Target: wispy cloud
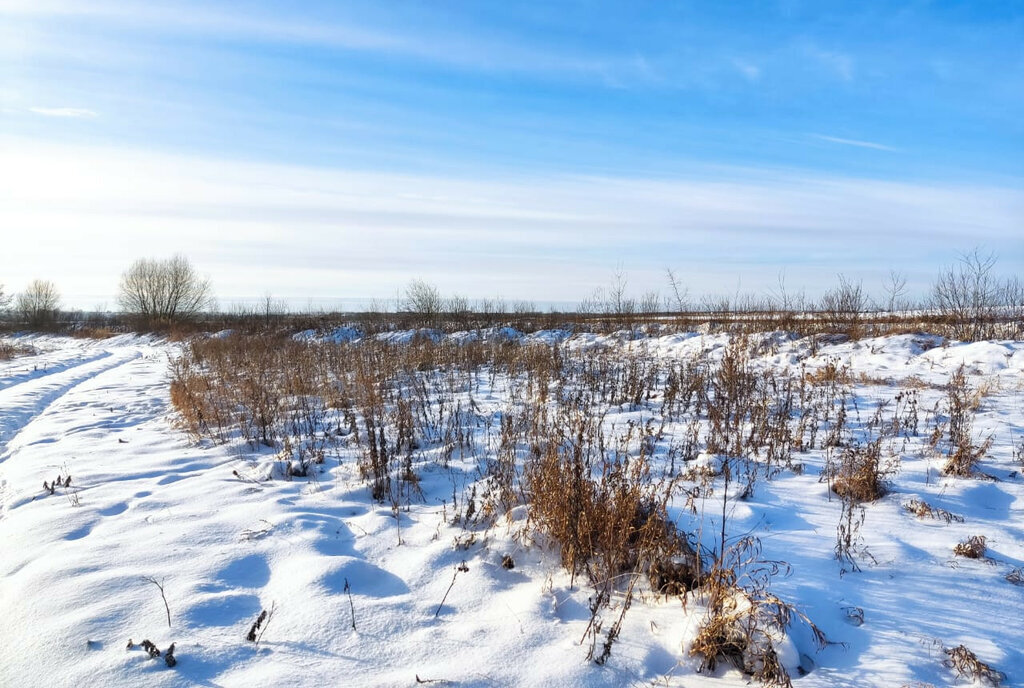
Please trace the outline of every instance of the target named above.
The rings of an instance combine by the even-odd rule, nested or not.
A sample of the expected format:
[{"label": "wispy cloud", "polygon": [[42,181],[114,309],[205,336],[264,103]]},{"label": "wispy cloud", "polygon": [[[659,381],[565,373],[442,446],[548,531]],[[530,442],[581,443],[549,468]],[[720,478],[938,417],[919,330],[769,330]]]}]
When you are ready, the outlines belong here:
[{"label": "wispy cloud", "polygon": [[72,118],[94,118],[98,116],[98,113],[90,109],[85,108],[65,107],[30,107],[29,111],[42,116],[49,117]]},{"label": "wispy cloud", "polygon": [[[930,276],[959,249],[981,242],[1000,253],[1003,266],[1019,271],[1021,253],[1016,247],[1023,196],[1016,188],[898,183],[814,174],[798,175],[765,168],[700,174],[674,179],[559,176],[476,179],[225,161],[124,150],[46,145],[0,139],[6,153],[0,166],[0,226],[20,228],[0,256],[0,270],[11,283],[28,282],[41,268],[65,277],[64,291],[95,294],[112,293],[126,259],[187,251],[226,295],[257,295],[267,290],[286,296],[379,296],[393,293],[415,275],[434,281],[445,291],[480,297],[500,293],[513,298],[580,299],[605,280],[619,262],[632,272],[631,285],[639,291],[661,288],[664,265],[678,267],[702,292],[733,288],[736,274],[744,274],[744,287],[755,290],[774,286],[780,266],[792,266],[791,282],[815,291],[841,271],[851,275],[893,267]],[[940,240],[950,250],[940,255],[921,249]],[[58,257],[48,248],[56,243],[65,247]],[[266,267],[253,274],[253,261]]]},{"label": "wispy cloud", "polygon": [[843,138],[818,134],[809,134],[809,136],[816,139],[838,144],[891,152],[898,152],[899,149],[879,143],[867,141]]},{"label": "wispy cloud", "polygon": [[824,67],[845,82],[852,82],[854,78],[854,58],[849,54],[828,50],[824,50],[814,45],[808,45],[805,49],[806,53]]},{"label": "wispy cloud", "polygon": [[[651,65],[636,55],[595,49],[569,48],[540,40],[513,37],[482,24],[470,27],[445,29],[438,26],[373,26],[371,22],[350,18],[316,18],[313,13],[296,12],[280,14],[257,9],[245,14],[220,10],[198,3],[185,2],[172,7],[153,4],[124,3],[120,0],[96,0],[86,3],[51,0],[30,1],[20,0],[0,0],[0,14],[45,19],[53,17],[87,18],[104,22],[109,27],[219,38],[238,38],[266,43],[300,45],[417,59],[440,65],[478,72],[530,73],[595,80],[616,89],[634,81],[649,82],[656,76]],[[60,46],[32,46],[33,50],[61,50]]]}]

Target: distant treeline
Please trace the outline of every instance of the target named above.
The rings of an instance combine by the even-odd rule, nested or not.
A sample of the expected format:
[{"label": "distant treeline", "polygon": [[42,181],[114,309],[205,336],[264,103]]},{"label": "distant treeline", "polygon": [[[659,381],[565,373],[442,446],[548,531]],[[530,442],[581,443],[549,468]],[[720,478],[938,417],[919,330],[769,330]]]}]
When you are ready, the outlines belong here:
[{"label": "distant treeline", "polygon": [[573,310],[538,310],[531,301],[473,300],[457,295],[443,296],[436,286],[416,278],[408,284],[401,299],[373,302],[362,312],[291,311],[283,301],[268,295],[255,305],[233,307],[229,312],[217,309],[210,280],[201,278],[185,257],[137,260],[122,274],[118,298],[119,312],[86,312],[60,309],[60,295],[52,281],[36,280],[17,295],[7,295],[0,284],[0,315],[4,331],[49,331],[100,337],[122,332],[153,331],[177,336],[231,329],[245,332],[327,330],[346,325],[368,334],[397,329],[429,329],[447,332],[508,326],[524,332],[551,329],[604,332],[626,330],[630,332],[676,330],[784,330],[801,334],[838,333],[853,337],[924,330],[962,340],[1024,337],[1024,284],[1017,275],[1001,276],[995,272],[997,257],[976,251],[960,255],[959,260],[937,276],[928,295],[916,302],[908,298],[905,276],[892,271],[878,298],[869,298],[861,281],[839,276],[836,284],[816,302],[786,288],[783,278],[769,293],[690,299],[683,280],[672,270],[666,270],[667,293],[649,292],[638,297],[628,294],[626,278],[617,272],[607,287],[598,289]]}]

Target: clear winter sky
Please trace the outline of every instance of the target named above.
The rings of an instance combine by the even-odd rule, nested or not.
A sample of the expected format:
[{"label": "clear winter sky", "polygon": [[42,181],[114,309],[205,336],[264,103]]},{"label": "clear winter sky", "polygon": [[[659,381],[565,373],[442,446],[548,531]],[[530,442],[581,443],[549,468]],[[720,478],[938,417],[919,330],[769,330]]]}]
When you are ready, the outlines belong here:
[{"label": "clear winter sky", "polygon": [[786,287],[816,296],[843,272],[874,294],[890,268],[906,272],[915,293],[923,292],[937,270],[976,245],[998,253],[1001,273],[1024,273],[1024,3],[1007,0],[958,2],[780,2],[387,0],[276,2],[126,2],[106,0],[0,0],[0,280],[11,293],[36,277],[54,280],[70,306],[113,305],[119,273],[133,258],[184,253],[211,279],[223,303],[267,293],[292,299],[391,297],[415,276],[466,296],[550,301],[582,299],[621,268],[633,293],[666,288],[665,267],[673,268],[693,294],[767,291],[784,271]]}]

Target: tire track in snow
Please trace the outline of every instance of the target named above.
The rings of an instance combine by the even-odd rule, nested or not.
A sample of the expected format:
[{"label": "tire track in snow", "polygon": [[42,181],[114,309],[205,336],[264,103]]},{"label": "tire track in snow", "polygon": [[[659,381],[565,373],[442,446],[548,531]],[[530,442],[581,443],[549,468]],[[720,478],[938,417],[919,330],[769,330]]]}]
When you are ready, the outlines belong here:
[{"label": "tire track in snow", "polygon": [[[38,367],[39,363],[34,363],[32,368],[25,367],[20,369],[20,372],[12,372],[18,368],[11,368],[11,373],[0,379],[0,392],[12,389],[22,384],[39,381],[54,375],[58,375],[112,356],[110,350],[105,350],[97,354],[88,356],[71,356],[53,361],[43,361],[45,366],[41,371]],[[37,359],[47,354],[41,354],[30,358]]]},{"label": "tire track in snow", "polygon": [[108,349],[100,355],[76,365],[18,383],[0,391],[0,521],[4,518],[10,505],[11,489],[3,472],[4,464],[21,449],[15,440],[38,419],[78,387],[103,375],[139,359],[142,355],[141,351],[134,349],[120,355]]},{"label": "tire track in snow", "polygon": [[18,436],[38,418],[76,387],[101,375],[138,359],[142,354],[137,350],[130,350],[128,355],[118,355],[108,349],[105,355],[57,373],[53,373],[16,384],[0,391],[0,465],[18,450],[11,448]]}]

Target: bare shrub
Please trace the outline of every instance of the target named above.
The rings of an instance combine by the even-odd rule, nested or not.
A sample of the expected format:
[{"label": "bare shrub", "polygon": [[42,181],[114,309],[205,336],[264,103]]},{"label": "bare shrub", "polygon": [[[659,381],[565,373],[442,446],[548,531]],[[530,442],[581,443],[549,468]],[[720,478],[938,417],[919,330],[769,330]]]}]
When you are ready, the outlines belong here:
[{"label": "bare shrub", "polygon": [[1013,307],[1016,283],[1011,280],[1004,283],[995,276],[993,270],[997,261],[995,254],[983,254],[977,247],[972,252],[961,254],[957,264],[942,271],[932,286],[931,304],[940,314],[950,329],[953,336],[964,341],[976,341],[996,336],[996,325],[1003,309]]},{"label": "bare shrub", "polygon": [[688,309],[688,288],[684,285],[671,268],[666,268],[666,274],[671,294],[671,300],[668,305],[670,309],[675,311],[676,313],[681,314]]},{"label": "bare shrub", "polygon": [[906,309],[907,279],[905,274],[895,270],[890,270],[887,279],[883,287],[886,297],[885,306],[891,320],[895,320],[898,311]]},{"label": "bare shrub", "polygon": [[867,304],[861,281],[853,281],[840,274],[838,286],[827,291],[823,295],[820,308],[826,327],[832,332],[842,332],[848,334],[853,338],[858,338],[863,334],[861,323]]}]

